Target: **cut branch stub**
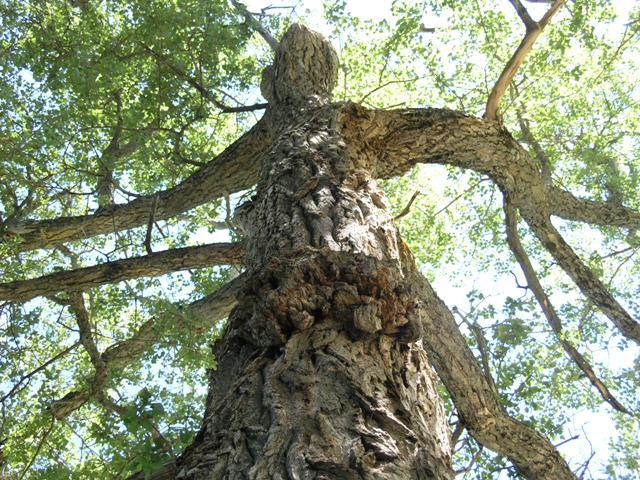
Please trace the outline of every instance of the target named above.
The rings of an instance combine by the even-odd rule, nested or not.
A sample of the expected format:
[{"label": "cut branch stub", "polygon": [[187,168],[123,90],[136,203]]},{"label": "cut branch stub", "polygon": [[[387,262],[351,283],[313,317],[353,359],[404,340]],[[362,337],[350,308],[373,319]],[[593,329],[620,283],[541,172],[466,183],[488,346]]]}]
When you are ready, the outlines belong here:
[{"label": "cut branch stub", "polygon": [[336,84],[339,64],[337,54],[329,42],[321,35],[300,24],[293,24],[281,39],[275,58],[274,64],[266,68],[263,73],[261,88],[262,95],[272,104],[280,104],[298,106],[311,105],[315,106],[328,103],[331,99],[331,93]]}]

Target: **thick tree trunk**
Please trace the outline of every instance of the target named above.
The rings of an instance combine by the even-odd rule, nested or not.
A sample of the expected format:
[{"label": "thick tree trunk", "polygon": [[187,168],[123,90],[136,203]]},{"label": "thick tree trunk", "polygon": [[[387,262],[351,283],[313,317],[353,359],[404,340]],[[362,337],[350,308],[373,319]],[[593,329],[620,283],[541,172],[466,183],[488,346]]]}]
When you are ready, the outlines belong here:
[{"label": "thick tree trunk", "polygon": [[371,176],[374,160],[343,141],[346,121],[342,106],[328,103],[337,65],[334,52],[323,39],[302,27],[293,27],[282,40],[275,64],[266,72],[262,90],[272,106],[266,117],[270,122],[293,125],[280,136],[264,160],[255,200],[240,207],[237,220],[247,231],[246,263],[249,277],[224,334],[214,349],[219,363],[212,375],[202,430],[175,466],[177,479],[452,479],[449,431],[433,373],[419,339],[421,306],[405,269],[413,264],[389,216],[383,194]]}]

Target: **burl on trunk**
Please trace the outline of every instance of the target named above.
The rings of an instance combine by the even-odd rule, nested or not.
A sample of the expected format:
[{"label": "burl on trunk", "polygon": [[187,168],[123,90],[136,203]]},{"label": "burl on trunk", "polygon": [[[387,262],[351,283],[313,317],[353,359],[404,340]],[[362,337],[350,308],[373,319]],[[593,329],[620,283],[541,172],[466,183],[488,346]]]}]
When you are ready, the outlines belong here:
[{"label": "burl on trunk", "polygon": [[255,198],[237,209],[236,221],[246,232],[246,262],[249,279],[230,318],[223,337],[214,347],[218,366],[212,374],[202,430],[177,464],[174,475],[182,479],[452,479],[450,434],[435,378],[421,343],[421,316],[424,309],[411,279],[415,266],[394,225],[383,194],[372,176],[376,162],[375,149],[365,147],[348,125],[359,109],[349,103],[330,103],[338,66],[336,54],[326,39],[297,24],[281,40],[274,64],[263,73],[262,91],[270,106],[264,119],[278,139],[265,155]]}]

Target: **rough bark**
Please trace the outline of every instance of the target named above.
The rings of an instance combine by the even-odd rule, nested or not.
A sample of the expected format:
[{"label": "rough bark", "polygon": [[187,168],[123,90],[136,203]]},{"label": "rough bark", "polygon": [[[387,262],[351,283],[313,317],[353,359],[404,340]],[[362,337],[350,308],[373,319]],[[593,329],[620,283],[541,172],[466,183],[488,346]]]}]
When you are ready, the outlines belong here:
[{"label": "rough bark", "polygon": [[[351,105],[328,104],[327,80],[322,73],[332,70],[332,60],[319,36],[295,25],[281,41],[275,65],[266,72],[263,88],[272,103],[272,118],[293,120],[265,159],[255,199],[240,209],[238,222],[247,226],[246,262],[248,279],[222,339],[216,344],[217,370],[211,373],[209,394],[201,432],[179,460],[166,466],[158,478],[171,474],[180,479],[452,479],[450,435],[429,364],[431,360],[450,393],[467,428],[483,444],[509,457],[525,476],[532,479],[568,479],[575,478],[552,444],[536,431],[507,415],[458,329],[451,313],[419,274],[388,213],[385,198],[373,178],[384,168],[385,150],[368,141],[367,135],[353,129],[353,120],[361,111]],[[317,79],[296,90],[301,72],[288,72],[289,66],[312,70]]]},{"label": "rough bark", "polygon": [[[275,108],[283,109],[280,118],[295,115],[300,121],[279,138],[265,161],[253,204],[242,209],[245,224],[249,224],[246,261],[249,279],[232,314],[223,339],[215,346],[219,365],[212,375],[202,431],[178,463],[176,479],[237,479],[254,478],[356,479],[365,478],[405,479],[452,478],[448,427],[427,357],[413,330],[420,320],[415,315],[417,304],[411,285],[403,277],[395,228],[386,209],[384,197],[371,176],[368,161],[343,143],[341,109],[322,105],[327,101],[335,65],[335,56],[323,39],[301,27],[294,27],[282,40],[274,70],[275,78],[288,78],[288,91],[283,91],[284,81],[276,81]],[[309,69],[317,75],[315,82],[299,83],[309,77],[288,67]],[[294,56],[303,50],[302,63]]]},{"label": "rough bark", "polygon": [[242,263],[244,250],[242,244],[221,243],[192,247],[180,248],[154,253],[144,256],[119,260],[89,267],[55,273],[37,278],[0,284],[0,301],[26,301],[39,296],[46,296],[62,291],[83,291],[97,286],[145,276],[156,276],[192,268],[201,268],[214,265],[237,264]]}]

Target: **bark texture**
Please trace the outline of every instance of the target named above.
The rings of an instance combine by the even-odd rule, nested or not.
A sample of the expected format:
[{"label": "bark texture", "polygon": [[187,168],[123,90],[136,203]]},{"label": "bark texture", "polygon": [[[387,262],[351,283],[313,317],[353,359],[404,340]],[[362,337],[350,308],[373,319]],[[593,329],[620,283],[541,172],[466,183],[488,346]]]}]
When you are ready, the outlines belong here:
[{"label": "bark texture", "polygon": [[253,226],[248,231],[246,262],[249,279],[230,318],[224,338],[216,344],[217,370],[211,374],[210,389],[202,431],[174,468],[178,479],[452,479],[449,432],[428,359],[419,339],[420,308],[411,284],[404,277],[397,233],[386,208],[385,198],[372,177],[370,159],[349,147],[343,140],[344,119],[341,106],[327,104],[337,65],[334,52],[322,37],[296,25],[282,39],[274,66],[266,72],[263,88],[271,91],[272,119],[296,119],[266,156],[254,201],[240,209],[238,222]]},{"label": "bark texture", "polygon": [[119,260],[89,267],[55,273],[37,278],[0,284],[0,301],[6,300],[13,301],[24,301],[32,299],[38,296],[46,296],[62,291],[83,291],[96,286],[147,276],[158,276],[172,272],[218,265],[242,263],[244,250],[242,244],[222,243],[199,246],[179,248],[149,254],[145,256]]}]

